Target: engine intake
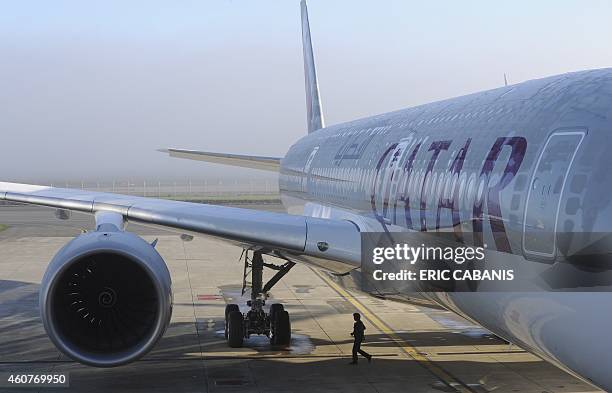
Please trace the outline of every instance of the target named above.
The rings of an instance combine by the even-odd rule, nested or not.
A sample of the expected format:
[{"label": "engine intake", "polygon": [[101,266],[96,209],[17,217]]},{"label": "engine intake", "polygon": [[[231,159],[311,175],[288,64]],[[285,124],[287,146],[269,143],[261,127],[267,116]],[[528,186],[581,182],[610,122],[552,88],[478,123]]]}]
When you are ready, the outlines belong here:
[{"label": "engine intake", "polygon": [[117,230],[93,232],[81,235],[63,247],[53,259],[44,275],[40,294],[41,316],[47,333],[56,346],[65,354],[82,363],[99,367],[114,367],[134,361],[149,351],[163,335],[169,323],[172,311],[171,279],[166,265],[161,257],[152,246],[134,234]]}]

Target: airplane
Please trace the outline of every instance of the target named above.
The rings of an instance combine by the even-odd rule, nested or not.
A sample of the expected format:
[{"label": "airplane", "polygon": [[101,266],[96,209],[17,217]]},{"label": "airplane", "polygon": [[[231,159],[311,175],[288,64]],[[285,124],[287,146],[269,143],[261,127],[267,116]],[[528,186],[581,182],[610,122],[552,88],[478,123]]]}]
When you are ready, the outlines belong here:
[{"label": "airplane", "polygon": [[[362,273],[361,234],[369,232],[435,233],[446,229],[460,234],[472,233],[474,243],[485,244],[488,262],[534,271],[544,276],[558,268],[581,280],[567,284],[545,282],[536,292],[485,291],[421,293],[422,297],[487,328],[496,335],[607,391],[612,391],[612,341],[609,336],[612,325],[610,283],[604,279],[611,250],[606,235],[612,232],[612,161],[610,132],[612,128],[612,69],[598,69],[552,76],[330,126],[324,123],[306,3],[300,1],[307,110],[307,134],[291,146],[284,157],[265,157],[170,148],[163,150],[174,157],[277,172],[284,213],[13,183],[0,183],[0,199],[55,208],[59,218],[68,218],[70,210],[95,215],[95,228],[66,243],[49,264],[40,287],[40,311],[45,330],[58,349],[78,362],[97,367],[113,367],[133,362],[154,347],[169,324],[172,311],[171,277],[164,261],[152,245],[125,229],[128,222],[168,228],[182,234],[213,236],[243,249],[245,263],[251,270],[252,287],[248,313],[242,313],[235,303],[226,306],[226,335],[229,345],[237,348],[252,334],[267,334],[274,345],[286,345],[291,338],[290,318],[281,303],[264,309],[267,292],[298,262],[358,282]],[[276,270],[275,278],[264,284],[262,272],[266,267]],[[281,258],[281,266],[264,262],[263,257]],[[397,298],[407,300],[415,294],[395,293]],[[568,246],[580,252],[568,253]]]}]

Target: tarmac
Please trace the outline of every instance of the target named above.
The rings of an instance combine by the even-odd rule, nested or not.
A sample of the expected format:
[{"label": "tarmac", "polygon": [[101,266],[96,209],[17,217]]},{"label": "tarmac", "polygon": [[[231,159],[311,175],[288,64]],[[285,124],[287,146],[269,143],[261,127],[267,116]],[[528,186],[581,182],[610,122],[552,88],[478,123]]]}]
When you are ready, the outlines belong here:
[{"label": "tarmac", "polygon": [[[288,349],[272,349],[266,337],[250,337],[243,348],[235,349],[227,347],[223,334],[225,304],[232,302],[245,307],[246,297],[241,297],[243,265],[239,260],[241,250],[224,242],[204,237],[185,242],[175,233],[135,226],[127,227],[148,240],[159,239],[157,249],[168,264],[173,279],[174,309],[171,323],[165,335],[153,351],[137,362],[117,368],[101,369],[81,365],[61,355],[46,336],[38,311],[38,289],[47,264],[59,249],[82,230],[92,228],[92,217],[77,214],[67,221],[57,220],[50,209],[20,206],[0,206],[0,223],[10,227],[0,233],[0,374],[68,373],[70,386],[66,388],[22,389],[0,388],[0,392],[244,392],[532,392],[597,392],[600,391],[521,349],[503,342],[486,330],[444,310],[394,302],[348,291],[338,286],[330,276],[299,264],[273,288],[268,303],[282,302],[291,315],[292,341]],[[367,330],[363,348],[375,356],[371,365],[362,358],[357,366],[348,365],[351,355],[352,312],[362,312]],[[258,206],[265,209],[280,210],[280,206]]]}]

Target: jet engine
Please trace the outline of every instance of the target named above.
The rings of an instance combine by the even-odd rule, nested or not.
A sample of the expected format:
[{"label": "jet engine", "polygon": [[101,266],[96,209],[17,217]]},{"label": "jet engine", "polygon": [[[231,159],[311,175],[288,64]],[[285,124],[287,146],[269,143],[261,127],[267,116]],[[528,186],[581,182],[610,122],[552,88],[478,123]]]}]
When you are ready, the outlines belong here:
[{"label": "jet engine", "polygon": [[101,230],[80,235],[61,249],[50,263],[42,281],[40,295],[41,317],[47,333],[57,348],[70,357],[84,364],[99,367],[111,367],[126,364],[139,358],[148,352],[162,336],[170,321],[172,310],[171,278],[166,264],[153,246],[134,234],[120,230],[111,225]]}]

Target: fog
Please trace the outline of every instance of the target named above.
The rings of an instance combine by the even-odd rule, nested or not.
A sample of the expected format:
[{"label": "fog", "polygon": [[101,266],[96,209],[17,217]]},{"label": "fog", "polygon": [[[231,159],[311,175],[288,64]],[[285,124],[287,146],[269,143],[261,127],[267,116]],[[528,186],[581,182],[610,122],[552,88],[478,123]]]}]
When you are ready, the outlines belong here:
[{"label": "fog", "polygon": [[[232,153],[283,156],[289,146],[305,134],[305,104],[298,1],[228,1],[134,2],[27,1],[2,2],[0,17],[0,179],[12,181],[40,181],[74,179],[103,180],[119,178],[181,178],[273,176],[262,172],[170,158],[155,149],[173,147]],[[510,83],[576,70],[612,66],[612,3],[605,1],[515,1],[511,2],[469,1],[432,1],[428,2],[308,0],[310,19],[324,113],[328,125],[503,85],[503,73],[507,73]]]}]

